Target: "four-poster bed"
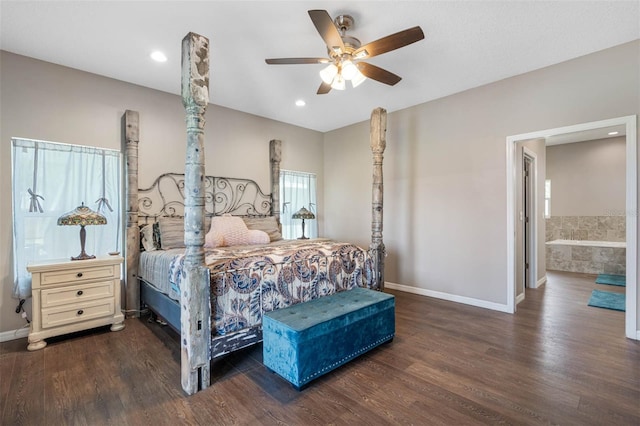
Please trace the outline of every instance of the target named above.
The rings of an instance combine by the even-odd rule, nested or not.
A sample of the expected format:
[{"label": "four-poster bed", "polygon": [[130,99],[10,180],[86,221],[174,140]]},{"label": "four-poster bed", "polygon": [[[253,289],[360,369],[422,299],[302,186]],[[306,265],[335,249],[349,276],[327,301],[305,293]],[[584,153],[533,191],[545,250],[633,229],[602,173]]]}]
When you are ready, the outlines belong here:
[{"label": "four-poster bed", "polygon": [[[382,161],[385,144],[386,112],[380,108],[373,111],[371,121],[371,148],[374,155],[372,205],[372,242],[367,251],[350,244],[325,240],[307,241],[272,241],[265,245],[204,248],[209,236],[220,223],[237,222],[238,216],[251,225],[253,220],[266,222],[279,224],[279,181],[281,154],[281,141],[270,141],[270,158],[271,194],[265,194],[252,180],[206,176],[204,170],[204,115],[208,100],[209,45],[205,37],[190,33],[182,41],[182,97],[186,112],[187,130],[185,174],[168,173],[159,177],[150,188],[138,190],[138,112],[128,110],[124,116],[127,174],[127,200],[126,309],[130,316],[140,311],[140,298],[145,305],[168,321],[181,335],[182,387],[190,395],[209,385],[211,359],[260,341],[262,313],[358,286],[383,290],[384,245],[382,241]],[[147,239],[153,233],[154,223],[159,223],[161,243],[166,229],[175,224],[176,218],[181,225],[183,246],[170,250],[140,250],[140,231],[143,224]],[[171,276],[166,290],[154,277]],[[163,265],[161,272],[152,270],[156,265]]]}]

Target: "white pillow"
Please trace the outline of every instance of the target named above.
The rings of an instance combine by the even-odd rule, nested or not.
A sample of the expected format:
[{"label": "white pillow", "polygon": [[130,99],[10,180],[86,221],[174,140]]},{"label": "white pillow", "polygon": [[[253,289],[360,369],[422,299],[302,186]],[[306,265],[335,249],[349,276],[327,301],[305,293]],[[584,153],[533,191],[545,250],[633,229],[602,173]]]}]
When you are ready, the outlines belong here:
[{"label": "white pillow", "polygon": [[141,236],[141,242],[143,246],[145,251],[155,251],[157,248],[154,242],[153,234],[154,232],[153,228],[153,224],[147,224],[141,228],[140,234]]}]

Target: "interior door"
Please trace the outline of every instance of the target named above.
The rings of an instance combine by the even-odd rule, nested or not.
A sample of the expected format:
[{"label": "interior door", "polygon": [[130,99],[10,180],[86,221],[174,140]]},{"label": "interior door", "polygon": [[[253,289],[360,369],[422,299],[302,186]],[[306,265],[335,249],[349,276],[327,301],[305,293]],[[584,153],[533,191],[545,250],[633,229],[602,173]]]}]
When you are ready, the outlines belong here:
[{"label": "interior door", "polygon": [[523,209],[524,214],[523,221],[523,251],[524,255],[523,270],[524,275],[523,280],[523,287],[527,288],[531,287],[530,279],[531,249],[531,240],[532,236],[531,229],[531,220],[533,200],[532,197],[532,182],[531,178],[532,172],[532,160],[529,156],[525,155],[523,157]]}]

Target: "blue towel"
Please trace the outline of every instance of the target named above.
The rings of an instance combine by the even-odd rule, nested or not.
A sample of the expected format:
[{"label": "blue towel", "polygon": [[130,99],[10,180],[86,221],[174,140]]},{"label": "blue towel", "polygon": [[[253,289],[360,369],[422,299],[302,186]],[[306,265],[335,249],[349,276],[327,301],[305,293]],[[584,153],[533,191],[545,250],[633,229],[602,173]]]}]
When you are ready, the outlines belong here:
[{"label": "blue towel", "polygon": [[599,274],[595,281],[597,284],[601,284],[619,286],[626,286],[626,277],[623,275],[603,274]]},{"label": "blue towel", "polygon": [[592,293],[590,300],[589,298],[588,306],[596,307],[620,311],[625,311],[625,294],[597,290],[593,290]]}]

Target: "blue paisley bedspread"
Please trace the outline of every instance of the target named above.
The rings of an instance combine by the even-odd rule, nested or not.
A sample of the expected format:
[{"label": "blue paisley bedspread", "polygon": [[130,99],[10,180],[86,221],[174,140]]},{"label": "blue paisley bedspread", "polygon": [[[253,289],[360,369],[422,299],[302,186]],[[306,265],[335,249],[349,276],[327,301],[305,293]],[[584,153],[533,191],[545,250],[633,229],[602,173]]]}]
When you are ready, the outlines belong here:
[{"label": "blue paisley bedspread", "polygon": [[[220,335],[250,327],[261,323],[263,313],[356,287],[371,287],[373,280],[372,262],[367,251],[352,244],[325,240],[316,241],[312,240],[303,242],[296,241],[273,245],[259,246],[225,247],[207,250],[205,261],[211,272],[211,283],[212,329]],[[180,285],[184,278],[184,253],[174,256],[169,269],[170,297],[178,301]]]}]

